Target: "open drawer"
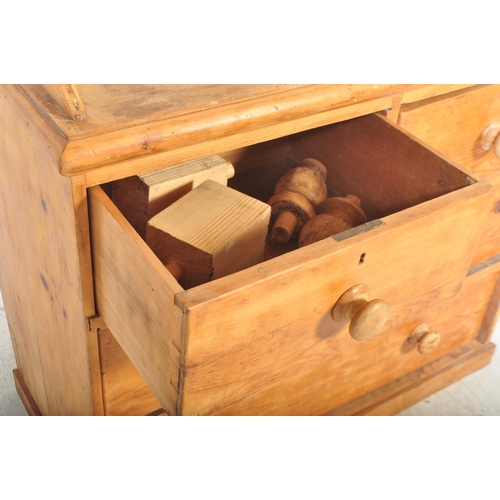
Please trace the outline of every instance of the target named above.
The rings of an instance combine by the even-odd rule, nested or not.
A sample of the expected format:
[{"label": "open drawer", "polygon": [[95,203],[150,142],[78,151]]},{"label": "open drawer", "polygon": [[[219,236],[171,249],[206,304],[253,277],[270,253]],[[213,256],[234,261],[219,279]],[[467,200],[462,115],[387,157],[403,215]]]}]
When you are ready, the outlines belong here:
[{"label": "open drawer", "polygon": [[491,188],[382,117],[370,115],[219,155],[233,162],[236,174],[231,185],[266,201],[278,173],[307,157],[316,158],[327,166],[330,195],[358,195],[369,221],[354,229],[289,252],[233,274],[187,290],[182,289],[99,186],[89,189],[92,247],[97,311],[168,414],[211,414],[281,380],[297,375],[359,344],[349,333],[348,324],[332,319],[332,309],[340,297],[354,285],[365,284],[372,299],[382,299],[390,309],[382,332],[410,320],[421,308],[431,308],[457,295],[464,280],[491,201]]}]

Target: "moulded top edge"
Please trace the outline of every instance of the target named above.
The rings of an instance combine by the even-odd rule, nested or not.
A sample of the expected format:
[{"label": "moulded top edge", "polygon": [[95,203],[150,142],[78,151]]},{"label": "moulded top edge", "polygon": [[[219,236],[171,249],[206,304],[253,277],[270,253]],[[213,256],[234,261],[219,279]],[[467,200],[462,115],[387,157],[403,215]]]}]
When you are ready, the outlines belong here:
[{"label": "moulded top edge", "polygon": [[250,132],[263,127],[283,124],[334,109],[342,108],[401,92],[427,90],[434,86],[412,85],[346,85],[317,85],[292,84],[288,85],[75,85],[78,95],[85,110],[85,118],[73,120],[43,85],[27,85],[21,86],[31,100],[68,141],[61,163],[60,170],[65,175],[72,175],[106,165],[176,149],[180,145],[190,145]]},{"label": "moulded top edge", "polygon": [[404,101],[409,102],[449,92],[465,86],[459,85],[326,84],[198,85],[73,85],[85,111],[81,119],[73,119],[48,91],[45,85],[21,85],[21,87],[31,100],[67,141],[59,166],[61,173],[70,176],[133,159],[148,158],[179,149],[233,137],[267,127],[283,126],[283,134],[287,133],[285,124],[326,112],[382,99],[384,108],[391,103],[393,96],[404,94]]}]

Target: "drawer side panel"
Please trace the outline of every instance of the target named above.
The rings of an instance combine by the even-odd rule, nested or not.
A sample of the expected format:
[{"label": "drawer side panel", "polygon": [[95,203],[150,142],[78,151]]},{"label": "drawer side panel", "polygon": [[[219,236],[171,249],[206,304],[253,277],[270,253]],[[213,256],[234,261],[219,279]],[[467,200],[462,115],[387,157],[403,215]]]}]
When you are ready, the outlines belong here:
[{"label": "drawer side panel", "polygon": [[97,310],[120,345],[167,412],[175,415],[178,393],[182,312],[174,304],[174,295],[182,289],[156,258],[153,253],[125,219],[100,187],[89,189],[92,244]]}]

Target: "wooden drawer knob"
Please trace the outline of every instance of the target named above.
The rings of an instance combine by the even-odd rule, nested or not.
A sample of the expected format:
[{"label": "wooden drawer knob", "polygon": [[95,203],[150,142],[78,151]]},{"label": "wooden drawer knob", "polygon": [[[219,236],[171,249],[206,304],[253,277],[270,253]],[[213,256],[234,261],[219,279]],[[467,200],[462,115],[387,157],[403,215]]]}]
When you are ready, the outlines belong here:
[{"label": "wooden drawer knob", "polygon": [[350,321],[349,330],[350,336],[356,340],[364,340],[370,338],[378,333],[384,325],[388,316],[389,308],[386,302],[380,299],[369,300],[369,290],[366,284],[358,284],[347,290],[338,300],[334,306],[332,312],[333,319],[338,322],[345,322]]},{"label": "wooden drawer knob", "polygon": [[488,151],[494,148],[495,152],[495,155],[500,158],[500,118],[492,121],[487,125],[482,134],[481,139],[481,146],[483,150]]},{"label": "wooden drawer knob", "polygon": [[413,345],[417,345],[418,351],[422,354],[427,354],[435,350],[438,345],[440,341],[440,333],[430,331],[430,329],[427,324],[423,323],[414,328],[407,339],[409,343]]}]

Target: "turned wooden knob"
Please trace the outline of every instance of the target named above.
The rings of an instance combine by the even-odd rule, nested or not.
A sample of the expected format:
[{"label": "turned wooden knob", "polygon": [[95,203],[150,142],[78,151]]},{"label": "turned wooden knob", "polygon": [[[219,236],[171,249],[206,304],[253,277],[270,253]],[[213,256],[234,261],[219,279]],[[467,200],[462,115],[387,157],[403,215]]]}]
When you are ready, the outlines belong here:
[{"label": "turned wooden knob", "polygon": [[386,302],[380,299],[369,300],[369,290],[366,284],[358,284],[347,290],[337,301],[332,310],[332,316],[335,321],[340,322],[345,322],[350,321],[349,330],[350,336],[356,340],[364,340],[370,338],[378,333],[384,325],[388,316],[389,308]]},{"label": "turned wooden knob", "polygon": [[440,341],[440,333],[430,331],[428,325],[424,323],[421,324],[416,326],[411,332],[408,338],[408,342],[413,345],[417,345],[418,351],[422,354],[426,354],[431,352],[435,350],[438,345]]},{"label": "turned wooden knob", "polygon": [[309,158],[302,161],[296,166],[282,175],[275,187],[274,194],[267,203],[272,207],[270,230],[270,237],[272,241],[279,243],[285,243],[293,236],[298,235],[304,224],[310,219],[316,215],[315,208],[326,199],[327,192],[326,183],[327,171],[325,166],[320,162],[314,159]]},{"label": "turned wooden knob", "polygon": [[305,223],[300,233],[298,245],[300,247],[308,245],[352,228],[357,226],[366,222],[366,217],[361,207],[360,199],[354,195],[348,195],[345,197],[335,197],[329,198],[320,203],[316,209],[316,216]]},{"label": "turned wooden knob", "polygon": [[488,151],[494,148],[495,152],[495,155],[500,158],[500,119],[497,119],[490,122],[485,128],[481,136],[481,146],[483,150]]}]

